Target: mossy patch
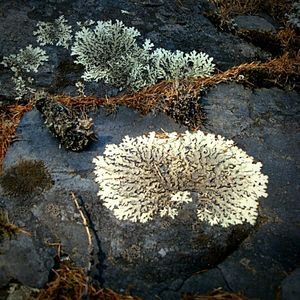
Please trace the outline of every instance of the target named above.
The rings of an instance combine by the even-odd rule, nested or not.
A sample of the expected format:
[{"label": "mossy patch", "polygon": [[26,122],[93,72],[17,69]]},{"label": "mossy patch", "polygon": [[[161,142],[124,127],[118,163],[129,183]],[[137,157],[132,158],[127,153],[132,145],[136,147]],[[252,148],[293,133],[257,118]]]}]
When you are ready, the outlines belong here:
[{"label": "mossy patch", "polygon": [[35,196],[45,190],[49,189],[53,183],[50,175],[45,166],[43,161],[31,160],[23,160],[16,165],[9,168],[0,179],[0,183],[2,187],[5,194],[9,196],[26,198]]}]

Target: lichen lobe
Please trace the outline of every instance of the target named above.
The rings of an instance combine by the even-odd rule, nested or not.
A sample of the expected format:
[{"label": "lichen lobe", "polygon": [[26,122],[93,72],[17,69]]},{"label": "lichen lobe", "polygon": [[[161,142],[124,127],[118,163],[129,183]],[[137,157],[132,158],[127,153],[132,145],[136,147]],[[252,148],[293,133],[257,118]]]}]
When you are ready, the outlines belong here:
[{"label": "lichen lobe", "polygon": [[246,222],[255,224],[258,213],[258,198],[267,196],[266,190],[268,177],[260,172],[262,164],[253,160],[247,153],[235,146],[233,141],[226,140],[222,137],[198,131],[194,133],[187,132],[181,136],[175,133],[166,134],[166,138],[161,138],[153,132],[146,136],[142,136],[134,138],[125,137],[120,145],[108,145],[105,150],[104,155],[94,159],[96,180],[100,185],[99,195],[103,201],[104,205],[112,211],[118,219],[144,223],[154,218],[155,215],[175,217],[184,204],[196,201],[197,207],[197,215],[200,221],[205,221],[212,225],[220,225],[225,227]]}]

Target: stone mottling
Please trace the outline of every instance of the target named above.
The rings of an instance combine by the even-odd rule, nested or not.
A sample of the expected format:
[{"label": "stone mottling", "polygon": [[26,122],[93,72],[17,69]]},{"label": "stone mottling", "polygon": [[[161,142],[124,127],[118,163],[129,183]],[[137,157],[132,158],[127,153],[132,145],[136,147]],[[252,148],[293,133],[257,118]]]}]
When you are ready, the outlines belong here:
[{"label": "stone mottling", "polygon": [[[98,252],[96,260],[101,266],[98,270],[94,264],[95,271],[107,286],[117,289],[126,289],[131,285],[135,286],[136,293],[143,294],[146,298],[150,289],[157,293],[162,289],[168,287],[171,281],[184,278],[193,272],[209,267],[218,263],[247,236],[252,227],[248,224],[228,228],[214,227],[198,221],[196,213],[196,208],[192,205],[186,205],[175,220],[169,217],[157,218],[146,224],[135,223],[117,220],[113,214],[103,206],[97,195],[98,187],[94,180],[92,159],[97,155],[102,154],[107,143],[118,143],[125,135],[138,136],[148,131],[177,131],[182,132],[186,129],[181,127],[162,114],[143,116],[136,112],[127,108],[120,108],[116,116],[106,116],[105,110],[101,109],[98,113],[93,115],[95,131],[99,137],[98,141],[93,143],[87,150],[80,153],[69,152],[59,147],[59,143],[47,130],[38,111],[34,110],[25,115],[20,124],[17,131],[18,141],[11,145],[4,162],[4,171],[22,157],[29,159],[43,160],[54,182],[51,189],[25,203],[9,198],[2,199],[1,203],[7,210],[14,220],[21,220],[26,229],[39,239],[34,239],[36,249],[44,249],[46,240],[52,243],[61,242],[64,250],[78,266],[85,266],[88,260],[86,238],[78,212],[74,207],[69,192],[75,192],[84,202],[93,222],[94,227],[97,232],[100,243],[94,245]],[[6,282],[4,277],[2,284]]]},{"label": "stone mottling", "polygon": [[300,279],[300,269],[298,268],[295,270],[284,279],[281,284],[281,299],[284,300],[295,300],[300,298],[300,283],[299,285]]},{"label": "stone mottling", "polygon": [[[168,0],[159,5],[148,4],[144,1],[108,0],[100,1],[71,0],[57,1],[45,1],[33,0],[25,1],[19,0],[15,1],[0,1],[0,58],[16,52],[30,44],[37,46],[36,36],[32,35],[38,21],[52,22],[63,14],[76,31],[78,29],[76,21],[95,20],[122,20],[126,26],[135,26],[141,33],[142,37],[151,39],[155,46],[174,51],[178,49],[185,52],[189,52],[193,50],[206,53],[213,58],[217,68],[224,70],[232,66],[242,63],[269,57],[269,54],[233,35],[223,32],[219,32],[209,20],[203,15],[208,6],[208,0],[188,1],[183,2]],[[62,47],[46,46],[45,48],[49,54],[49,61],[35,75],[36,88],[42,88],[55,93],[67,93],[76,94],[75,83],[79,80],[83,70],[78,69],[77,65],[70,63],[70,51]],[[13,86],[9,79],[10,71],[0,66],[0,75],[1,89],[0,96],[10,99],[14,96],[13,91]],[[97,86],[93,83],[86,83],[86,94],[106,95],[112,92],[105,86]],[[70,66],[61,73],[61,65],[66,63]]]},{"label": "stone mottling", "polygon": [[42,248],[37,246],[36,238],[22,234],[18,234],[17,238],[10,240],[5,239],[0,245],[0,288],[5,286],[10,280],[17,280],[25,285],[41,288],[47,282],[50,269],[53,265],[53,261],[54,253],[50,248],[46,247]]},{"label": "stone mottling", "polygon": [[[17,133],[18,140],[9,147],[4,163],[4,169],[8,168],[23,157],[43,160],[54,181],[53,187],[24,206],[14,200],[1,196],[1,204],[8,211],[11,218],[31,232],[34,246],[33,253],[44,253],[40,256],[32,255],[33,260],[49,261],[49,254],[45,254],[45,246],[41,241],[62,242],[64,249],[78,266],[85,266],[88,258],[86,254],[86,237],[80,222],[80,218],[69,195],[70,191],[75,192],[84,202],[86,208],[89,212],[99,239],[95,246],[98,252],[95,262],[100,262],[102,268],[93,267],[94,275],[104,281],[104,285],[120,291],[132,286],[132,292],[148,299],[154,299],[155,295],[160,295],[164,299],[177,299],[181,293],[191,292],[202,293],[220,286],[228,290],[240,291],[250,298],[271,299],[287,273],[294,269],[299,259],[300,236],[297,227],[299,220],[299,203],[298,199],[299,187],[299,125],[297,121],[299,98],[296,92],[284,92],[278,89],[260,89],[253,91],[232,83],[220,85],[211,89],[206,96],[208,121],[204,131],[218,133],[234,139],[238,146],[263,163],[263,172],[269,176],[268,198],[260,201],[259,220],[253,231],[248,226],[225,230],[196,222],[192,207],[186,207],[175,221],[165,218],[158,218],[146,224],[136,224],[117,220],[110,211],[103,207],[96,194],[98,188],[94,180],[92,158],[103,153],[105,145],[109,143],[119,143],[126,134],[137,136],[150,131],[161,130],[182,132],[186,130],[175,124],[167,117],[160,114],[142,117],[138,113],[126,108],[120,108],[116,116],[106,116],[105,110],[100,110],[94,118],[96,132],[100,139],[82,153],[74,153],[58,148],[58,143],[44,127],[40,115],[35,110],[26,114],[19,125]],[[23,274],[27,279],[16,273],[15,278],[21,278],[27,284],[31,273]],[[243,117],[249,123],[242,131],[237,124],[242,123]],[[204,268],[211,268],[211,270],[197,275],[192,274]],[[5,255],[3,261],[9,261],[9,256]],[[1,278],[3,284],[9,279]],[[46,268],[37,272],[46,273]],[[228,115],[236,116],[232,121]]]},{"label": "stone mottling", "polygon": [[[100,110],[93,120],[100,139],[82,153],[72,153],[59,148],[58,142],[43,125],[40,115],[35,110],[26,114],[18,127],[17,138],[8,150],[4,163],[5,171],[22,159],[43,160],[55,184],[50,189],[25,201],[6,197],[0,187],[0,205],[7,211],[12,222],[31,232],[31,236],[19,235],[15,239],[3,241],[0,246],[0,286],[6,285],[9,280],[17,280],[24,284],[40,287],[46,283],[57,249],[46,244],[61,242],[64,250],[78,266],[87,266],[86,237],[80,218],[69,195],[70,191],[75,192],[83,201],[92,221],[99,240],[95,242],[95,260],[100,266],[93,265],[93,276],[109,287],[121,290],[131,287],[132,292],[142,296],[146,299],[157,299],[157,295],[166,300],[179,299],[182,292],[204,293],[214,288],[222,287],[226,290],[240,291],[250,298],[265,299],[274,299],[280,286],[283,300],[297,299],[298,270],[294,271],[300,260],[299,208],[300,177],[299,144],[300,136],[299,93],[274,88],[249,90],[240,85],[231,83],[214,86],[202,100],[208,117],[206,125],[202,130],[234,139],[239,147],[263,163],[263,172],[269,176],[268,197],[260,202],[259,220],[254,229],[244,226],[231,231],[223,231],[195,222],[188,208],[174,223],[166,218],[155,221],[145,227],[118,221],[102,205],[97,196],[97,186],[94,181],[92,158],[101,155],[107,143],[118,144],[126,134],[137,136],[151,131],[163,129],[167,131],[176,130],[180,132],[186,130],[164,116],[151,114],[144,117],[129,109],[121,108],[115,117],[106,115],[105,110]],[[63,14],[73,26],[78,21],[120,19],[128,26],[136,26],[144,38],[150,38],[156,46],[172,50],[193,51],[204,51],[214,58],[214,63],[221,69],[257,59],[262,60],[270,55],[241,39],[217,30],[203,14],[208,7],[208,0],[163,1],[89,0],[0,1],[0,59],[30,44],[35,45],[35,38],[32,33],[38,20],[52,21]],[[49,62],[36,75],[37,88],[44,87],[53,93],[75,93],[74,84],[80,78],[82,70],[72,62],[66,49],[55,47],[46,47],[50,57]],[[9,71],[0,64],[0,78],[1,86],[0,99],[11,99],[13,95]],[[106,85],[90,83],[84,92],[99,95],[115,95],[118,91]],[[197,274],[204,267],[211,270]]]}]

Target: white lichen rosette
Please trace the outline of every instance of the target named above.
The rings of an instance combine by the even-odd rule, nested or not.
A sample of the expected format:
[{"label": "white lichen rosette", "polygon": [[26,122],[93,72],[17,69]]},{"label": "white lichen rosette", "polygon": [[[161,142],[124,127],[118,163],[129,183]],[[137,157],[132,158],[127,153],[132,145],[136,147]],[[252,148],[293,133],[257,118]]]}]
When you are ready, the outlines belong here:
[{"label": "white lichen rosette", "polygon": [[148,135],[131,138],[126,136],[119,145],[111,144],[106,146],[103,156],[99,156],[94,159],[96,179],[100,186],[98,194],[107,208],[111,210],[118,219],[144,223],[152,219],[157,215],[175,217],[184,204],[195,201],[199,220],[207,222],[212,225],[220,225],[225,227],[246,222],[255,224],[258,214],[258,198],[267,196],[266,192],[268,177],[261,173],[262,164],[234,145],[234,142],[212,134],[204,134],[201,130],[193,133],[187,132],[181,135],[174,133],[165,134],[163,137],[152,132]]}]

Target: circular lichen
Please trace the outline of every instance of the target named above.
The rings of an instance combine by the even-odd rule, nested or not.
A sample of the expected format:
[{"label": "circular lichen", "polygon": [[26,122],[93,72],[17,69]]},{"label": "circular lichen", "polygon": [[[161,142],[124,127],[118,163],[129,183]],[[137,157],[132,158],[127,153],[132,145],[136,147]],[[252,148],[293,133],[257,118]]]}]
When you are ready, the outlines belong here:
[{"label": "circular lichen", "polygon": [[155,215],[176,217],[184,204],[193,202],[197,207],[198,220],[207,222],[211,225],[219,225],[226,227],[247,222],[254,226],[258,215],[258,198],[267,196],[267,187],[268,177],[261,173],[262,164],[234,145],[233,141],[211,134],[206,134],[199,130],[193,133],[187,132],[181,135],[174,133],[165,133],[163,137],[153,132],[148,135],[134,138],[125,137],[119,145],[107,145],[103,156],[99,156],[94,159],[96,179],[100,186],[98,194],[103,201],[104,206],[113,211],[118,219],[144,223],[154,218]]},{"label": "circular lichen", "polygon": [[26,198],[30,196],[34,196],[45,190],[50,188],[52,184],[52,180],[50,175],[45,166],[43,161],[31,160],[24,160],[15,165],[9,168],[0,179],[0,183],[2,187],[5,194],[9,196]]}]

